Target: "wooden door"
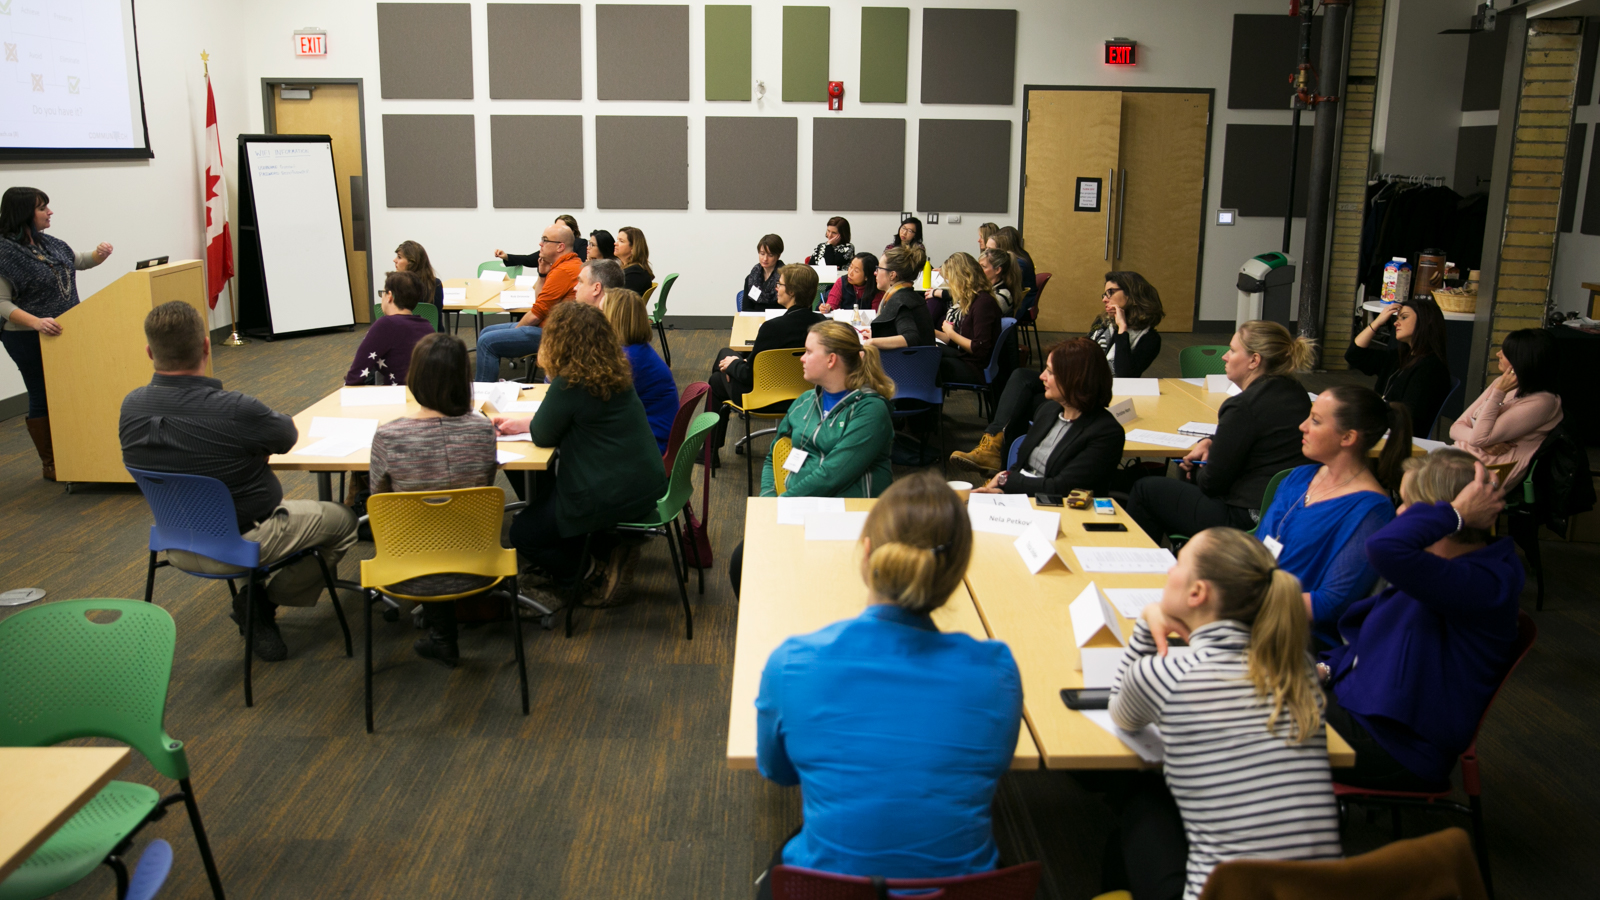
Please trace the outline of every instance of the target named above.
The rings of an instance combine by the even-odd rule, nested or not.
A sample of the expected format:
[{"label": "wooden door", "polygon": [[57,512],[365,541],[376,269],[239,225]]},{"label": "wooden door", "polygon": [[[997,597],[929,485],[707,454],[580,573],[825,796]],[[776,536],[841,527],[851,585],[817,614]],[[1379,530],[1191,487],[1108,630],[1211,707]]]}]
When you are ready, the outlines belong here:
[{"label": "wooden door", "polygon": [[[1113,91],[1042,90],[1028,92],[1023,203],[1025,242],[1038,272],[1052,273],[1052,280],[1042,296],[1038,324],[1042,331],[1085,332],[1101,309],[1104,273],[1112,268],[1110,241],[1116,195],[1109,180],[1118,167],[1122,122],[1122,93]],[[1100,179],[1098,211],[1075,211],[1079,178]]]},{"label": "wooden door", "polygon": [[1156,287],[1166,314],[1159,331],[1192,332],[1196,306],[1211,94],[1203,92],[1129,92],[1122,93],[1119,192],[1111,269],[1137,271]]},{"label": "wooden door", "polygon": [[357,225],[365,210],[356,210],[356,202],[365,203],[364,196],[355,196],[353,178],[364,182],[360,87],[354,84],[318,84],[313,87],[311,100],[283,100],[279,90],[272,91],[275,134],[325,134],[332,137],[332,151],[348,265],[352,308],[356,323],[370,322],[373,297],[368,285],[367,234],[365,227],[358,232]]}]

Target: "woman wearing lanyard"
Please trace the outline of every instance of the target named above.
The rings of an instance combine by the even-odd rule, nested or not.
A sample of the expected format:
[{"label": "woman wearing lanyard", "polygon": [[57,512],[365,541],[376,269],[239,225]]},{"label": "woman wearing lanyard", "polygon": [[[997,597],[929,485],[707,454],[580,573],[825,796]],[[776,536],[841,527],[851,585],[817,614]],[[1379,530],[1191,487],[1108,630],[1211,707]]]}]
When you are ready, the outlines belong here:
[{"label": "woman wearing lanyard", "polygon": [[53,212],[48,208],[49,198],[39,189],[13,186],[0,197],[0,319],[0,340],[21,373],[29,398],[26,425],[42,463],[42,478],[55,481],[52,437],[49,424],[40,335],[59,336],[64,330],[56,318],[80,303],[74,271],[97,266],[112,254],[112,244],[101,242],[94,251],[75,254],[65,242],[41,233],[50,226]]},{"label": "woman wearing lanyard", "polygon": [[935,333],[932,318],[921,294],[911,287],[916,267],[914,254],[905,248],[893,248],[881,258],[876,274],[877,287],[885,293],[873,323],[873,337],[866,343],[881,350],[933,345]]}]

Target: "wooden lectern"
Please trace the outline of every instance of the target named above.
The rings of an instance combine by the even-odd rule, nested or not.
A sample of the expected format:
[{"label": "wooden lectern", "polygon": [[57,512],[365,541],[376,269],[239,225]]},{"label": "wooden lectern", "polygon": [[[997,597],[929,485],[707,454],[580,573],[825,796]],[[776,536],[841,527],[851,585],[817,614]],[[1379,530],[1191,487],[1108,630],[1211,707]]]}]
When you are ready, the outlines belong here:
[{"label": "wooden lectern", "polygon": [[122,401],[129,391],[149,383],[154,369],[147,354],[143,323],[152,308],[176,300],[191,304],[209,324],[203,267],[199,260],[186,260],[129,272],[57,318],[63,328],[61,336],[41,336],[41,351],[48,395],[57,480],[64,482],[132,482],[123,464],[118,429]]}]

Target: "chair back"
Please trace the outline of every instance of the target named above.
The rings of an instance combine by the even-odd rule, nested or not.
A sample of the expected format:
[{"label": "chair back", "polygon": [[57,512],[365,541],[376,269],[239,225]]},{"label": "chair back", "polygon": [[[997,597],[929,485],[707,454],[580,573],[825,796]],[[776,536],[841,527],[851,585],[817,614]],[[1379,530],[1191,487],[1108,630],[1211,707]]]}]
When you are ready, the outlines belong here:
[{"label": "chair back", "polygon": [[1422,432],[1424,436],[1430,436],[1437,430],[1437,421],[1460,390],[1461,382],[1460,378],[1452,376],[1450,390],[1437,408],[1433,412],[1433,416],[1425,421],[1426,427]]},{"label": "chair back", "polygon": [[1179,358],[1181,377],[1188,378],[1198,378],[1215,374],[1225,374],[1225,365],[1222,356],[1229,349],[1227,345],[1197,345],[1181,349]]},{"label": "chair back", "polygon": [[660,523],[671,522],[687,506],[692,495],[694,466],[707,434],[720,420],[715,413],[699,413],[691,422],[671,469],[666,493],[658,502],[657,512]]},{"label": "chair back", "polygon": [[1031,325],[1037,321],[1042,294],[1046,286],[1052,277],[1052,273],[1046,273],[1036,272],[1036,286],[1027,305],[1026,323]]},{"label": "chair back", "polygon": [[695,407],[709,391],[709,384],[705,382],[696,382],[687,386],[680,395],[680,404],[670,431],[666,451],[663,455],[664,466],[669,477],[680,447],[695,416]]},{"label": "chair back", "polygon": [[1015,467],[1021,447],[1027,435],[1021,435],[1014,439],[1009,448],[1006,466],[1008,470]]},{"label": "chair back", "polygon": [[752,363],[753,373],[753,388],[742,395],[740,406],[746,410],[758,410],[780,403],[789,403],[812,389],[812,385],[804,379],[801,364],[802,349],[775,349],[761,352],[755,356]]},{"label": "chair back", "polygon": [[230,565],[250,570],[260,566],[260,548],[258,543],[244,540],[240,535],[234,501],[227,487],[220,480],[206,476],[156,472],[128,468],[152,510],[155,522],[151,529],[149,550],[154,551],[177,550],[187,551]]},{"label": "chair back", "polygon": [[991,355],[991,359],[984,373],[986,384],[995,384],[999,377],[1003,353],[1014,340],[1018,319],[1010,317],[1001,318],[1002,328]]},{"label": "chair back", "polygon": [[150,842],[139,858],[136,869],[131,876],[124,900],[153,900],[157,895],[164,884],[172,866],[173,854],[170,844],[164,840],[159,838]]},{"label": "chair back", "polygon": [[942,351],[937,345],[922,346],[880,350],[880,361],[885,372],[895,384],[895,402],[893,406],[898,407],[901,400],[920,401],[925,404],[936,406],[943,402],[943,392],[936,382]]},{"label": "chair back", "polygon": [[1262,497],[1260,509],[1265,510],[1270,506],[1281,483],[1294,469],[1290,468],[1280,471],[1273,475],[1265,489]]},{"label": "chair back", "polygon": [[1032,900],[1036,894],[1041,874],[1040,862],[1029,862],[1019,865],[987,872],[944,878],[918,879],[890,879],[843,875],[783,865],[775,866],[770,873],[773,900],[877,900],[894,896],[914,897],[918,900]]},{"label": "chair back", "polygon": [[505,503],[504,492],[500,487],[490,486],[456,490],[376,493],[369,498],[367,508],[377,556],[360,562],[362,588],[381,588],[424,575],[454,573],[493,577],[511,577],[517,574],[516,551],[500,546]]},{"label": "chair back", "polygon": [[777,438],[772,447],[770,453],[773,470],[776,495],[781,496],[785,493],[787,476],[789,472],[783,467],[792,448],[792,440],[787,436]]},{"label": "chair back", "polygon": [[478,277],[489,271],[500,271],[506,273],[507,277],[513,279],[521,275],[523,271],[523,266],[507,266],[501,259],[494,259],[479,264],[477,271]]},{"label": "chair back", "polygon": [[[164,776],[174,779],[188,778],[189,770],[183,744],[164,733],[163,721],[175,644],[175,625],[169,612],[154,604],[124,599],[82,599],[53,602],[18,612],[0,622],[0,746],[39,747],[85,737],[109,738],[129,745],[143,755]],[[116,613],[115,620],[100,622],[110,613]]]},{"label": "chair back", "polygon": [[663,321],[665,313],[668,295],[679,275],[678,273],[671,273],[665,277],[661,283],[660,291],[654,307],[651,312],[652,323],[658,324]]},{"label": "chair back", "polygon": [[652,282],[649,288],[642,294],[642,300],[647,304],[655,293],[660,284],[656,282]]},{"label": "chair back", "polygon": [[1464,786],[1470,797],[1479,794],[1479,778],[1476,753],[1476,741],[1483,723],[1504,685],[1524,660],[1537,638],[1538,628],[1535,620],[1528,613],[1518,609],[1518,635],[1513,659],[1484,709],[1474,733],[1473,740],[1461,757]]},{"label": "chair back", "polygon": [[439,330],[440,314],[439,308],[432,303],[428,302],[419,302],[414,311],[415,314],[429,322],[433,327],[434,332]]},{"label": "chair back", "polygon": [[1339,860],[1293,861],[1245,859],[1220,862],[1212,871],[1200,894],[1200,900],[1277,900],[1288,896],[1304,900],[1338,900],[1353,897],[1382,897],[1388,900],[1440,900],[1444,898],[1484,900],[1487,896],[1469,836],[1462,828],[1454,827],[1419,838],[1399,840],[1368,853]]}]

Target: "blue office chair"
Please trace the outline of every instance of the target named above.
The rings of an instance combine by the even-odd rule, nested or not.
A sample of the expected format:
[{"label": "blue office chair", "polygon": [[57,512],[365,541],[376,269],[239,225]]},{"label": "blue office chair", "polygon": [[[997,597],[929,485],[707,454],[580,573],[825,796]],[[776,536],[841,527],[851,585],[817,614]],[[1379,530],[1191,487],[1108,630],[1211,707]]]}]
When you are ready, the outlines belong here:
[{"label": "blue office chair", "polygon": [[989,395],[1000,374],[1002,355],[1015,339],[1017,319],[1005,316],[1001,321],[1002,329],[993,349],[990,362],[984,371],[984,381],[980,383],[947,382],[942,386],[946,397],[952,390],[970,390],[976,393],[979,403],[979,412],[986,420],[991,419],[994,413],[992,399]]},{"label": "blue office chair", "polygon": [[934,410],[939,412],[937,419],[938,438],[943,456],[942,411],[944,392],[936,383],[942,353],[937,345],[930,345],[884,350],[880,351],[880,360],[886,374],[895,384],[895,396],[891,404],[892,417],[896,419],[906,418]]},{"label": "blue office chair", "polygon": [[1009,447],[1006,466],[1007,471],[1015,467],[1021,447],[1027,435],[1021,435],[1016,438]]},{"label": "blue office chair", "polygon": [[742,288],[736,292],[735,299],[735,309],[736,315],[743,311],[744,289]]},{"label": "blue office chair", "polygon": [[185,572],[196,577],[227,581],[231,596],[237,600],[236,578],[248,578],[251,589],[247,595],[246,621],[240,625],[246,636],[244,690],[247,707],[253,705],[252,678],[254,603],[263,594],[266,576],[310,554],[320,565],[343,634],[347,657],[354,657],[351,633],[339,602],[334,577],[317,548],[308,548],[270,564],[261,564],[259,543],[241,538],[234,502],[226,486],[219,480],[205,476],[146,471],[128,468],[149,504],[156,523],[151,528],[145,602],[153,602],[156,569],[172,565],[171,561],[157,559],[161,551],[184,550],[237,568],[235,572],[220,574]]},{"label": "blue office chair", "polygon": [[137,866],[130,879],[124,900],[151,900],[156,897],[170,872],[173,861],[173,852],[169,843],[161,839],[154,839],[140,856]]},{"label": "blue office chair", "polygon": [[1431,419],[1427,420],[1427,427],[1424,434],[1432,439],[1438,431],[1438,421],[1444,409],[1448,408],[1452,400],[1460,390],[1461,384],[1461,379],[1457,377],[1452,377],[1452,387],[1437,409]]}]

